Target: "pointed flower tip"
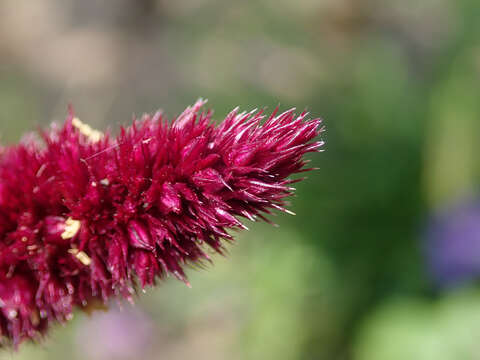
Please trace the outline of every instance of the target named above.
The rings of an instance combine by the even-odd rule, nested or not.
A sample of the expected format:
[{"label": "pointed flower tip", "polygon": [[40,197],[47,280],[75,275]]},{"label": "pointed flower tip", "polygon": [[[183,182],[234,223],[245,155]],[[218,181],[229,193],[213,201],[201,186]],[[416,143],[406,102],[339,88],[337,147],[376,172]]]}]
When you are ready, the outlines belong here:
[{"label": "pointed flower tip", "polygon": [[76,115],[74,115],[75,111],[74,113],[74,108],[72,104],[70,102],[67,107],[67,111],[70,118],[72,118]]},{"label": "pointed flower tip", "polygon": [[206,100],[200,99],[169,124],[160,112],[132,122],[131,126],[122,128],[117,138],[111,138],[76,118],[70,105],[65,126],[61,129],[51,129],[44,134],[45,145],[34,142],[6,148],[0,159],[0,237],[5,240],[0,245],[0,335],[15,345],[29,339],[36,339],[54,323],[70,320],[74,310],[94,301],[105,302],[120,295],[130,301],[138,288],[153,286],[166,276],[173,275],[191,288],[184,271],[186,264],[202,265],[204,260],[211,261],[206,250],[226,255],[225,243],[233,242],[231,230],[249,229],[239,219],[271,221],[264,215],[274,215],[273,208],[294,215],[286,206],[285,198],[292,193],[290,175],[303,171],[303,156],[324,145],[315,139],[323,130],[318,119],[308,121],[305,114],[296,116],[293,109],[278,115],[276,108],[264,123],[261,111],[239,113],[238,108],[217,124],[212,119],[212,112],[202,112]]}]

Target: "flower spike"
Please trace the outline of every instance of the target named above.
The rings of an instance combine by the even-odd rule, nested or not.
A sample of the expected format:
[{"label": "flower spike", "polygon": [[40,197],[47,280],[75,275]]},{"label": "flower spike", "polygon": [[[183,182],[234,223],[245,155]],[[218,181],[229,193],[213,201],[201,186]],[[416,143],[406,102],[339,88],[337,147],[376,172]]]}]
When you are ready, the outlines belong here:
[{"label": "flower spike", "polygon": [[0,344],[16,346],[25,339],[39,339],[53,322],[64,322],[72,318],[72,311],[77,308],[88,310],[91,303],[106,302],[115,297],[131,298],[138,288],[154,285],[169,273],[187,283],[184,269],[186,265],[202,266],[205,261],[211,261],[205,248],[224,254],[224,242],[233,240],[228,229],[247,229],[240,219],[262,219],[274,209],[293,214],[286,207],[285,198],[292,194],[290,175],[307,170],[303,154],[319,150],[324,142],[314,140],[323,130],[320,119],[308,120],[305,112],[297,116],[293,109],[277,115],[277,110],[267,119],[262,111],[242,112],[235,108],[218,126],[212,122],[212,111],[202,112],[204,101],[200,100],[170,123],[159,113],[145,116],[120,132],[116,138],[93,129],[75,117],[72,110],[63,127],[50,129],[42,133],[44,144],[29,139],[16,146],[0,148]]}]

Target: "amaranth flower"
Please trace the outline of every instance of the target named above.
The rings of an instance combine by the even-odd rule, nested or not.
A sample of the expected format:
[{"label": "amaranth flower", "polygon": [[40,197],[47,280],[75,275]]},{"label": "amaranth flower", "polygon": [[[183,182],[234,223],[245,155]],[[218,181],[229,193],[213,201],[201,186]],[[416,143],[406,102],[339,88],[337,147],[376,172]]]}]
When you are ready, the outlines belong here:
[{"label": "amaranth flower", "polygon": [[224,240],[232,240],[229,229],[246,228],[238,218],[261,219],[273,209],[286,211],[284,199],[292,193],[290,174],[305,171],[303,154],[318,150],[323,142],[314,140],[322,131],[320,119],[307,120],[307,112],[296,116],[293,109],[279,115],[275,112],[264,121],[263,112],[240,113],[236,108],[217,126],[212,121],[212,112],[201,112],[203,102],[199,101],[170,123],[159,113],[152,116],[145,115],[114,138],[93,129],[70,114],[63,127],[42,132],[43,143],[30,137],[18,146],[1,148],[0,159],[0,334],[3,342],[18,345],[23,339],[37,339],[45,332],[51,322],[63,322],[71,318],[74,307],[85,308],[96,302],[105,302],[116,296],[131,298],[137,288],[154,284],[169,273],[186,282],[183,266],[190,263],[200,264],[209,258],[206,249],[210,248],[219,253],[224,251]]}]

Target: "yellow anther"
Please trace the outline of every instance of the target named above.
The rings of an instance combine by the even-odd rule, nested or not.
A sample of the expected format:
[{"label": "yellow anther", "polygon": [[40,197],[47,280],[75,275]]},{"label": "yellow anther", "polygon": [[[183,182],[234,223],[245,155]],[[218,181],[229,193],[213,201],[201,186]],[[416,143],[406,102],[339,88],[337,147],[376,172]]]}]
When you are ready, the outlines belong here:
[{"label": "yellow anther", "polygon": [[73,249],[69,249],[68,252],[76,257],[83,265],[88,266],[90,265],[92,261],[91,259],[86,253],[75,248],[71,248]]},{"label": "yellow anther", "polygon": [[93,142],[97,142],[101,140],[103,136],[103,132],[94,129],[90,126],[87,124],[83,123],[80,119],[76,117],[72,119],[72,125],[77,128],[80,132],[81,133],[87,137]]},{"label": "yellow anther", "polygon": [[69,239],[73,238],[78,232],[82,223],[79,220],[75,220],[70,217],[65,222],[65,229],[63,233],[61,235],[62,239],[66,240]]}]

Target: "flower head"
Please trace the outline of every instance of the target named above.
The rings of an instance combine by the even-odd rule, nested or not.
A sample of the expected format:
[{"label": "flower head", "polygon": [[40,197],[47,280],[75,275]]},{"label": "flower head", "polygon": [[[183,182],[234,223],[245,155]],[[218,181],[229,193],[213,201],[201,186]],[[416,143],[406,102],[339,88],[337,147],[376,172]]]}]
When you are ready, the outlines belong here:
[{"label": "flower head", "polygon": [[273,209],[285,211],[285,200],[292,192],[290,175],[304,170],[303,154],[319,150],[323,142],[313,140],[322,131],[320,119],[308,120],[306,112],[297,116],[290,110],[279,115],[273,114],[264,121],[262,112],[241,113],[234,109],[219,126],[212,123],[212,112],[201,112],[203,102],[199,101],[170,123],[159,113],[145,116],[120,132],[116,139],[93,129],[70,114],[63,127],[42,132],[43,143],[30,139],[17,146],[2,149],[0,155],[0,332],[3,341],[18,344],[25,339],[36,338],[43,334],[51,322],[69,320],[75,307],[84,308],[97,301],[107,302],[110,298],[120,296],[131,298],[137,288],[152,285],[169,273],[186,282],[184,264],[210,261],[206,247],[222,254],[225,240],[233,240],[228,230],[246,228],[240,219],[261,219]]}]

